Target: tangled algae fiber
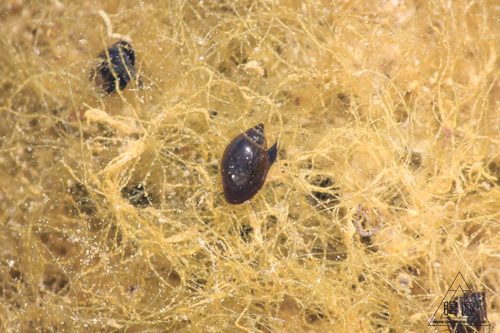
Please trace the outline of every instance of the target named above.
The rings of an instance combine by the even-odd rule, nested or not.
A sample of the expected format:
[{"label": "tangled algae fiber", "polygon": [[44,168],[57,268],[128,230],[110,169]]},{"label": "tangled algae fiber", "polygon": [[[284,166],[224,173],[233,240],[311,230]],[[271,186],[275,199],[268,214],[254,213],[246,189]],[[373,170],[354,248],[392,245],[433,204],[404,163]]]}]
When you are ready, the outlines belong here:
[{"label": "tangled algae fiber", "polygon": [[[47,1],[6,0],[0,13],[0,330],[24,332],[178,331],[183,332],[404,332],[448,331],[446,327],[427,326],[459,271],[472,291],[485,292],[488,326],[481,330],[499,332],[500,304],[500,5],[496,0],[461,1],[415,0],[347,1],[228,1]],[[223,200],[220,167],[221,156],[231,139],[262,122],[269,143],[279,142],[278,156],[253,204],[230,205]],[[104,93],[91,74],[103,51],[121,40],[131,44],[135,53],[134,71],[125,89]],[[383,222],[377,232],[367,237],[379,222],[379,213]],[[355,225],[360,204],[359,229]]]}]

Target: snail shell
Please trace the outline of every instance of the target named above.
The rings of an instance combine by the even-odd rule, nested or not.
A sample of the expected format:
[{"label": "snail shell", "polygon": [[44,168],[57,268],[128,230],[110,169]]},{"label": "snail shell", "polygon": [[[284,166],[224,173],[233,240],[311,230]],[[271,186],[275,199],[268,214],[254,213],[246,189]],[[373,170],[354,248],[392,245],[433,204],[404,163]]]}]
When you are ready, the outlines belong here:
[{"label": "snail shell", "polygon": [[253,198],[264,185],[268,171],[277,158],[277,141],[268,151],[267,146],[267,141],[264,135],[264,125],[261,123],[234,138],[228,145],[223,154],[221,165],[221,171],[224,194],[226,201],[232,204],[241,204]]},{"label": "snail shell", "polygon": [[[117,90],[116,81],[118,79],[118,86],[119,90],[123,90],[131,79],[136,79],[135,58],[135,54],[130,43],[123,41],[119,41],[97,56],[97,66],[91,71],[90,78],[95,80],[96,85],[100,86],[106,94],[110,94]],[[141,80],[139,77],[138,82],[139,86],[143,85]]]}]

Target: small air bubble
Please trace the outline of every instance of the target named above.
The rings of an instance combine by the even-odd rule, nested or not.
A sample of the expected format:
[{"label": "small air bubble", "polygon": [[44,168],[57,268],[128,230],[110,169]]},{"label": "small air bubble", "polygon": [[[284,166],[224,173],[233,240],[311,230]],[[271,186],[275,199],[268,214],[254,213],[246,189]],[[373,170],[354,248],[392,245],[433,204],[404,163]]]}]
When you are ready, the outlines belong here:
[{"label": "small air bubble", "polygon": [[397,276],[395,280],[396,284],[396,287],[401,291],[408,292],[412,285],[412,278],[407,274],[401,274]]}]

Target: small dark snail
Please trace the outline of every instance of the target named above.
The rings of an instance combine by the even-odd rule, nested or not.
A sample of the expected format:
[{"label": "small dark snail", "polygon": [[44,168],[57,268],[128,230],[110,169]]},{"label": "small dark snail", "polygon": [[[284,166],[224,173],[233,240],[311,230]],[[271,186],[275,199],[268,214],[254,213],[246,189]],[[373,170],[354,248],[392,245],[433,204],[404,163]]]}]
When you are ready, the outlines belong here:
[{"label": "small dark snail", "polygon": [[[481,332],[483,326],[489,326],[489,323],[486,317],[487,306],[485,296],[485,292],[473,292],[469,290],[463,291],[461,296],[457,289],[456,294],[459,294],[453,298],[449,305],[448,315],[446,316],[449,332]],[[437,321],[433,326],[438,326]]]},{"label": "small dark snail", "polygon": [[227,202],[233,204],[241,204],[253,198],[264,185],[268,171],[277,158],[277,142],[269,149],[267,149],[267,141],[264,135],[264,125],[261,123],[234,138],[228,145],[223,154],[221,165],[221,171],[224,195]]},{"label": "small dark snail", "polygon": [[[95,83],[102,88],[105,93],[110,94],[116,91],[116,80],[118,80],[119,89],[124,90],[131,78],[136,80],[135,58],[135,54],[130,43],[123,41],[119,41],[97,56],[97,62],[96,67],[90,72],[90,79],[95,79]],[[138,82],[139,87],[142,86],[142,82],[139,77]]]}]

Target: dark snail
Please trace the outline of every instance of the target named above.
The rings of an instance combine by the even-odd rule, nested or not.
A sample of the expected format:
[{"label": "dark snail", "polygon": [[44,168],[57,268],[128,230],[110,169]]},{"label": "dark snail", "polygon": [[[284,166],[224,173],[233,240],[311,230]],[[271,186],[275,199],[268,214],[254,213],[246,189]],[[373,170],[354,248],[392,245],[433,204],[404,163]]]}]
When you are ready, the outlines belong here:
[{"label": "dark snail", "polygon": [[[106,94],[112,94],[116,89],[116,82],[118,79],[118,89],[123,90],[131,79],[136,79],[135,58],[135,54],[130,43],[123,41],[119,41],[97,56],[97,63],[95,68],[91,70],[90,78],[95,80],[96,85],[100,86]],[[139,86],[143,85],[141,80],[139,77],[138,82]]]},{"label": "dark snail", "polygon": [[264,185],[268,171],[277,158],[277,142],[269,149],[267,149],[267,141],[264,135],[264,124],[259,124],[234,138],[228,145],[223,154],[221,165],[221,171],[224,194],[225,199],[232,204],[241,204],[253,198]]}]

